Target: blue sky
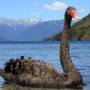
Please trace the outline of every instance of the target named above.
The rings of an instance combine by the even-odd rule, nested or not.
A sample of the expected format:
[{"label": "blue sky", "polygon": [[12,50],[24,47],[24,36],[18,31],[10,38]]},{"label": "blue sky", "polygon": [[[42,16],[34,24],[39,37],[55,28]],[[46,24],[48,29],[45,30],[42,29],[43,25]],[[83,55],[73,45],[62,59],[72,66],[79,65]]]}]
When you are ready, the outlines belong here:
[{"label": "blue sky", "polygon": [[90,0],[0,0],[0,17],[3,17],[13,19],[29,18],[33,17],[31,16],[35,17],[39,17],[43,19],[44,20],[52,20],[59,19],[63,19],[64,14],[65,10],[68,6],[72,6],[76,7],[78,14],[80,17],[81,18],[89,14],[90,12]]}]

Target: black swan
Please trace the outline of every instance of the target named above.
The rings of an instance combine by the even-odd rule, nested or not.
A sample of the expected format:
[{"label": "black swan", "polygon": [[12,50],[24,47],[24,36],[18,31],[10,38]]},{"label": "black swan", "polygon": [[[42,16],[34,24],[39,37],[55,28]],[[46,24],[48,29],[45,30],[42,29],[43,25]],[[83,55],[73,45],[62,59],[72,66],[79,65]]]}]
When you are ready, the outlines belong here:
[{"label": "black swan", "polygon": [[33,60],[32,58],[24,59],[23,55],[20,59],[12,60],[14,59],[12,59],[8,61],[5,65],[4,69],[0,69],[0,74],[5,80],[6,81],[9,83],[11,83],[11,82],[19,85],[31,87],[36,87],[53,88],[82,88],[83,86],[83,81],[82,77],[80,73],[75,67],[71,60],[69,49],[69,45],[70,31],[69,33],[71,26],[71,22],[72,18],[76,16],[76,10],[75,8],[70,6],[70,7],[67,8],[65,13],[64,28],[64,32],[63,30],[60,46],[60,61],[63,68],[64,73],[63,74],[59,73],[56,69],[53,68],[53,66],[43,61],[37,60]]}]

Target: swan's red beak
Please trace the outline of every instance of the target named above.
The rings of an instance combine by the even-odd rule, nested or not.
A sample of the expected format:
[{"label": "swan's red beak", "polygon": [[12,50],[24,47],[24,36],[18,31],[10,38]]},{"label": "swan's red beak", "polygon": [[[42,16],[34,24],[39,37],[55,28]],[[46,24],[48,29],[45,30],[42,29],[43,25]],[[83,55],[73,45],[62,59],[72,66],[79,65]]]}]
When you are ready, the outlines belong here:
[{"label": "swan's red beak", "polygon": [[70,13],[73,19],[74,18],[78,15],[77,14],[76,10],[70,10]]},{"label": "swan's red beak", "polygon": [[77,19],[79,19],[79,16],[78,18],[76,10],[70,10],[70,15],[71,13],[72,18]]}]

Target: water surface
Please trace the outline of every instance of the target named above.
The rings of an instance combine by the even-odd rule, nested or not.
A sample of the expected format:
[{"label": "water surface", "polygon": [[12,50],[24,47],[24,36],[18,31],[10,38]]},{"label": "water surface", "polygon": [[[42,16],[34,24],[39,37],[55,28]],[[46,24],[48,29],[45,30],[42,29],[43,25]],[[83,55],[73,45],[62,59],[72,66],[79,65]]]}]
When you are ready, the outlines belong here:
[{"label": "water surface", "polygon": [[[57,42],[50,43],[44,42],[45,43],[41,42],[30,42],[24,43],[26,42],[21,43],[16,42],[10,43],[12,42],[7,43],[9,42],[3,42],[5,43],[0,42],[0,68],[4,67],[4,63],[10,59],[12,58],[16,58],[22,56],[22,55],[26,57],[24,58],[31,57],[34,59],[43,60],[51,64],[57,69],[61,72],[62,72],[62,68],[60,64],[59,57],[59,43]],[[90,43],[89,41],[87,42],[71,42],[70,45],[70,51],[72,59],[75,64],[77,68],[78,69],[79,69],[83,77],[85,85],[84,90],[90,90],[88,89],[90,86]],[[16,86],[15,85],[11,85],[10,83],[10,85],[4,84],[4,80],[0,77],[0,90],[18,90]],[[27,89],[27,90],[31,89],[29,90],[44,90],[43,88],[37,89],[36,88],[32,89],[33,88],[30,89],[31,88]],[[49,90],[56,90],[54,89],[46,89]],[[23,90],[22,88],[20,89],[19,87],[19,90]],[[23,89],[26,90],[26,89],[27,88]],[[66,88],[65,90],[67,90]]]}]

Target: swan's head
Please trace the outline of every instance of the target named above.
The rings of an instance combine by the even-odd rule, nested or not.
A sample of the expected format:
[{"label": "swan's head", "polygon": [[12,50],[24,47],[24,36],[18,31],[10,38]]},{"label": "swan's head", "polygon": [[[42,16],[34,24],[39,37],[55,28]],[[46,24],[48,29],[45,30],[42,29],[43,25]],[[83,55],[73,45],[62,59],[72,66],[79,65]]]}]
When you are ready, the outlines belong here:
[{"label": "swan's head", "polygon": [[[78,18],[76,8],[75,8],[71,6],[67,8],[65,12],[65,21],[69,29],[70,27],[71,29],[71,23],[73,17],[76,21],[77,20],[80,18]],[[65,27],[67,30],[66,24]]]},{"label": "swan's head", "polygon": [[70,6],[66,9],[65,16],[70,16],[72,18],[77,18],[78,17],[77,14],[76,8],[75,8],[71,6]]}]

